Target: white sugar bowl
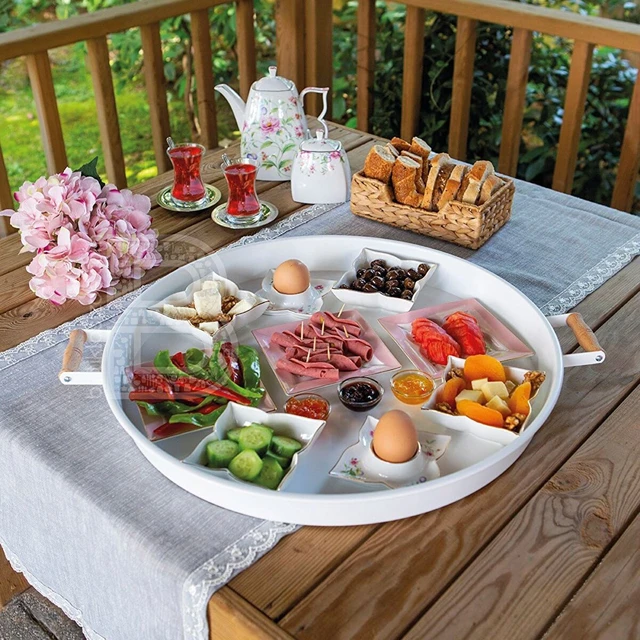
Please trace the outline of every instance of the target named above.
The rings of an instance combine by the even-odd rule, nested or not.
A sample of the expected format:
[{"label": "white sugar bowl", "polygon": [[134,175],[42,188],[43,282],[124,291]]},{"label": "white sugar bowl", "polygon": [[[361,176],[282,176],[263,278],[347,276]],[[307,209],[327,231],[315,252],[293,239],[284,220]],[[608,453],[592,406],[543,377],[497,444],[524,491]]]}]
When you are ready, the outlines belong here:
[{"label": "white sugar bowl", "polygon": [[299,203],[312,204],[342,203],[350,199],[350,192],[351,172],[347,156],[340,142],[326,138],[324,130],[317,130],[315,139],[310,139],[301,143],[293,163],[291,182],[293,200]]}]

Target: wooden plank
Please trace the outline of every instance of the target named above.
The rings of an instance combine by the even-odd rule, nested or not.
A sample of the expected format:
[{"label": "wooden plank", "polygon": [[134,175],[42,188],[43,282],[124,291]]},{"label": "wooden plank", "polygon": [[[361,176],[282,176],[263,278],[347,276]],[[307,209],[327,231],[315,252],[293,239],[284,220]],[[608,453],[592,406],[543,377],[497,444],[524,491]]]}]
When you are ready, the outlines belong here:
[{"label": "wooden plank", "polygon": [[155,22],[141,27],[145,83],[148,96],[153,141],[154,153],[159,173],[170,170],[171,164],[166,152],[167,145],[166,138],[171,135],[169,115],[166,92],[166,82],[164,74],[164,67],[159,23]]},{"label": "wooden plank", "polygon": [[191,12],[191,30],[193,45],[197,100],[198,106],[198,117],[201,129],[201,143],[209,149],[218,146],[217,125],[212,62],[212,51],[210,34],[209,13],[207,9]]},{"label": "wooden plank", "polygon": [[[539,638],[550,621],[602,558],[607,547],[621,532],[640,506],[640,441],[637,437],[637,416],[640,411],[640,388],[636,388],[585,444],[575,453],[493,540],[455,582],[420,619],[406,636],[406,640],[426,640],[469,637],[473,633],[476,637],[513,638]],[[593,638],[583,627],[575,627],[583,638]],[[590,612],[603,611],[602,599]],[[627,633],[615,637],[633,637]]]},{"label": "wooden plank", "polygon": [[108,179],[121,189],[126,188],[127,184],[120,129],[109,58],[109,51],[106,36],[87,40],[88,60],[92,79],[103,153]]},{"label": "wooden plank", "polygon": [[409,141],[416,133],[418,125],[422,92],[422,83],[424,48],[425,16],[425,10],[407,5],[403,62],[402,106],[401,121],[401,137]]},{"label": "wooden plank", "polygon": [[448,152],[452,157],[461,160],[466,160],[470,111],[474,69],[476,43],[477,21],[459,16],[457,22],[456,42],[453,77],[450,129],[449,133]]},{"label": "wooden plank", "polygon": [[169,18],[226,3],[230,0],[139,0],[133,3],[83,14],[62,20],[50,21],[8,32],[0,35],[0,61],[19,57],[40,51],[45,51],[85,40],[89,38],[96,38],[157,22]]},{"label": "wooden plank", "polygon": [[339,640],[357,637],[390,640],[400,637],[482,549],[528,501],[565,461],[567,453],[579,447],[637,383],[640,378],[640,360],[636,357],[638,336],[630,337],[636,324],[634,314],[640,314],[640,295],[637,295],[599,329],[597,334],[608,350],[608,357],[616,363],[615,367],[577,367],[566,371],[563,390],[553,413],[516,463],[488,486],[471,497],[422,516],[387,524],[380,528],[281,620],[279,625],[300,640],[325,637]]},{"label": "wooden plank", "polygon": [[61,172],[66,168],[68,163],[62,129],[55,92],[48,53],[45,51],[26,56],[27,68],[32,89],[37,112],[42,142],[46,158],[47,168],[50,174]]},{"label": "wooden plank", "polygon": [[640,609],[637,604],[640,600],[640,547],[637,542],[640,538],[640,516],[637,516],[578,592],[565,607],[559,617],[545,634],[545,640],[562,640],[568,638],[579,628],[582,637],[592,640],[602,640],[640,637]]},{"label": "wooden plank", "polygon": [[277,619],[287,611],[327,575],[336,566],[342,562],[376,529],[378,525],[368,525],[356,527],[304,527],[294,534],[286,537],[271,551],[263,557],[248,570],[241,573],[229,583],[230,587],[250,603],[272,619]]},{"label": "wooden plank", "polygon": [[[0,211],[7,209],[15,209],[15,203],[8,179],[8,174],[1,147],[0,148]],[[0,239],[17,231],[9,223],[9,218],[4,216],[0,218]]]},{"label": "wooden plank", "polygon": [[451,15],[462,16],[480,21],[544,33],[570,39],[574,39],[631,51],[640,51],[640,26],[606,18],[582,15],[551,8],[521,3],[515,3],[510,0],[403,0],[405,4]]},{"label": "wooden plank", "polygon": [[552,189],[566,193],[571,193],[576,165],[587,92],[589,87],[592,64],[593,45],[582,41],[575,41],[573,50],[564,106],[564,114],[560,133],[557,157],[554,171]]},{"label": "wooden plank", "polygon": [[305,16],[304,0],[276,0],[275,10],[276,22],[276,58],[279,75],[291,79],[300,91],[305,85],[305,55],[304,30],[299,27],[304,24]]},{"label": "wooden plank", "polygon": [[525,104],[526,90],[531,54],[532,38],[533,34],[529,30],[516,28],[513,33],[507,82],[505,106],[503,116],[502,136],[499,157],[499,171],[508,175],[516,176]]},{"label": "wooden plank", "polygon": [[9,563],[1,547],[0,550],[0,610],[14,597],[29,588],[29,584],[21,573],[15,572]]},{"label": "wooden plank", "polygon": [[[332,112],[333,59],[333,39],[332,0],[306,0],[305,5],[305,86],[328,87],[326,119],[330,119]],[[317,116],[321,113],[323,103],[321,94],[311,93],[307,98],[305,110],[309,114]]]},{"label": "wooden plank", "polygon": [[240,92],[243,97],[247,97],[252,84],[256,79],[256,59],[253,0],[236,0],[236,20],[238,61]]},{"label": "wooden plank", "polygon": [[362,131],[369,131],[369,122],[373,108],[373,96],[375,61],[376,31],[376,21],[375,0],[359,0],[357,11],[357,74],[356,78],[357,90],[357,107],[356,112],[358,129]]},{"label": "wooden plank", "polygon": [[213,595],[209,602],[207,611],[209,622],[209,640],[256,640],[260,638],[278,640],[294,640],[291,636],[281,629],[266,616],[249,604],[237,594],[227,587],[223,587]]},{"label": "wooden plank", "polygon": [[630,211],[633,203],[640,165],[640,78],[637,78],[635,84],[622,146],[619,166],[611,206],[624,211]]}]

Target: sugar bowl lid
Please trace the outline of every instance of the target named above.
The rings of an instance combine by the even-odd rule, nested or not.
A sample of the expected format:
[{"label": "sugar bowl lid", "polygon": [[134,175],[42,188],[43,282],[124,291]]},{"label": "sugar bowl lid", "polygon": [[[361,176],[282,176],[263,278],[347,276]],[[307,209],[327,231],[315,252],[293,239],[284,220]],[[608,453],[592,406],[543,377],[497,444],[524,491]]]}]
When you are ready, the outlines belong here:
[{"label": "sugar bowl lid", "polygon": [[295,86],[292,81],[277,75],[277,66],[269,66],[268,75],[258,80],[254,83],[252,88],[258,91],[291,91],[295,90]]},{"label": "sugar bowl lid", "polygon": [[321,129],[316,130],[316,137],[303,141],[300,145],[300,150],[307,152],[330,152],[339,151],[343,148],[341,142],[334,140],[325,137],[325,132]]}]

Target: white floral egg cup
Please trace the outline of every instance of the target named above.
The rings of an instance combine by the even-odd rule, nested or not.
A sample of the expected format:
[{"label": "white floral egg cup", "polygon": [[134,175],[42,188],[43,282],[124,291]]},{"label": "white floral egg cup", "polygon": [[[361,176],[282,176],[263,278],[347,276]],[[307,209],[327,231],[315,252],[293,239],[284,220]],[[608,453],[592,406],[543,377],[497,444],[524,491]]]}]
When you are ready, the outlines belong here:
[{"label": "white floral egg cup", "polygon": [[299,294],[283,294],[277,291],[274,286],[273,281],[275,269],[271,269],[264,278],[262,282],[262,289],[255,295],[267,299],[270,303],[266,313],[271,314],[286,312],[292,312],[303,315],[310,315],[320,310],[323,305],[323,296],[329,292],[335,281],[327,280],[311,279],[309,287],[303,292]]},{"label": "white floral egg cup", "polygon": [[379,420],[369,415],[360,430],[358,442],[345,450],[329,473],[335,477],[357,482],[383,484],[392,489],[423,483],[440,477],[440,470],[437,462],[444,454],[451,440],[450,436],[422,431],[418,430],[418,450],[412,459],[404,463],[390,463],[382,460],[375,455],[372,448],[373,434]]}]

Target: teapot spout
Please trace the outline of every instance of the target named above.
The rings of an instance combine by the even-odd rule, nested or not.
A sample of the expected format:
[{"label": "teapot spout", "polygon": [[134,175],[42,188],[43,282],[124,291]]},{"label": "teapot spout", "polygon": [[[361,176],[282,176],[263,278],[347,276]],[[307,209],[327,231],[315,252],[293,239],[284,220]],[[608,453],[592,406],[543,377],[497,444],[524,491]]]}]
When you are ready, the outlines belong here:
[{"label": "teapot spout", "polygon": [[245,103],[236,91],[226,84],[219,84],[214,87],[214,89],[223,95],[229,103],[232,109],[234,115],[237,122],[238,128],[241,132],[244,122]]}]

